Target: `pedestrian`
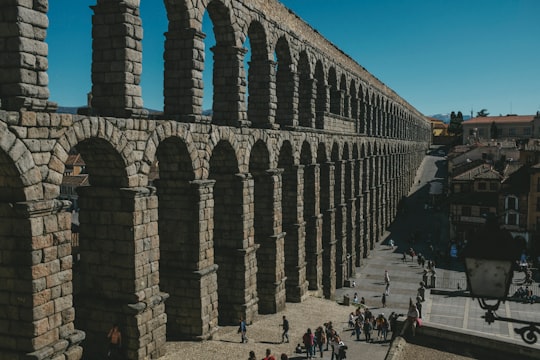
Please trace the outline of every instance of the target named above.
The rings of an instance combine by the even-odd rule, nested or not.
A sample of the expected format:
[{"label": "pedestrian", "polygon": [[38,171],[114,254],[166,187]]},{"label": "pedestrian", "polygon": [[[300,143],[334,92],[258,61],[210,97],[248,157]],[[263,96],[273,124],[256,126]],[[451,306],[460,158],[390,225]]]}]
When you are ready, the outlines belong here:
[{"label": "pedestrian", "polygon": [[323,328],[324,327],[319,326],[316,330],[315,334],[316,344],[319,350],[321,359],[323,356],[323,346],[326,342],[327,341],[325,331]]},{"label": "pedestrian", "polygon": [[326,351],[330,350],[329,349],[330,344],[333,338],[333,332],[332,323],[330,322],[324,324],[324,327],[326,335]]},{"label": "pedestrian", "polygon": [[365,305],[366,303],[365,298],[363,297],[361,297],[360,303],[361,305]]},{"label": "pedestrian", "polygon": [[363,328],[365,336],[366,342],[371,342],[371,332],[373,328],[372,322],[371,319],[366,318],[366,319],[364,322]]},{"label": "pedestrian", "polygon": [[383,308],[386,307],[386,293],[384,293],[383,292],[382,297],[381,299]]},{"label": "pedestrian", "polygon": [[417,297],[416,307],[418,311],[418,316],[421,320],[422,316],[422,308],[421,297]]},{"label": "pedestrian", "polygon": [[271,354],[271,350],[270,349],[266,349],[266,357],[262,360],[276,360],[274,356]]},{"label": "pedestrian", "polygon": [[394,240],[392,239],[390,239],[388,245],[389,243],[390,248],[393,249],[394,247]]},{"label": "pedestrian", "polygon": [[360,337],[362,329],[362,318],[360,317],[358,317],[355,322],[355,326],[354,331],[356,336],[356,340],[359,341],[360,341]]},{"label": "pedestrian", "polygon": [[289,322],[285,315],[283,315],[283,320],[281,325],[283,329],[282,338],[282,343],[284,342],[289,343],[289,338],[288,334],[289,328]]},{"label": "pedestrian", "polygon": [[237,332],[241,334],[241,343],[248,342],[248,339],[246,335],[247,329],[246,323],[242,317],[241,317],[239,321],[239,327]]},{"label": "pedestrian", "polygon": [[331,345],[332,349],[331,360],[340,360],[339,349],[340,345],[340,339],[338,335],[334,335],[334,336],[332,339]]},{"label": "pedestrian", "polygon": [[306,351],[306,358],[310,359],[313,358],[314,354],[314,336],[310,328],[308,328],[306,332],[303,336],[303,341]]},{"label": "pedestrian", "polygon": [[388,270],[385,270],[384,276],[384,280],[385,284],[389,284],[390,282]]},{"label": "pedestrian", "polygon": [[122,339],[122,335],[120,330],[118,324],[115,323],[109,331],[107,336],[109,343],[107,357],[111,359],[119,359],[121,356]]},{"label": "pedestrian", "polygon": [[284,353],[282,353],[280,359],[281,360],[287,360],[289,359],[287,355]]},{"label": "pedestrian", "polygon": [[386,296],[389,296],[389,291],[390,283],[388,282],[385,287],[385,292],[384,292]]},{"label": "pedestrian", "polygon": [[256,357],[254,352],[253,350],[249,352],[249,355],[248,360],[256,360]]},{"label": "pedestrian", "polygon": [[403,334],[409,327],[413,336],[415,336],[415,332],[417,324],[417,321],[419,317],[419,313],[417,308],[415,304],[413,303],[412,299],[410,299],[409,308],[406,321],[405,321],[402,333]]},{"label": "pedestrian", "polygon": [[383,312],[382,315],[382,330],[381,328],[383,340],[385,341],[387,340],[387,336],[389,328],[389,323],[387,319],[385,317]]}]

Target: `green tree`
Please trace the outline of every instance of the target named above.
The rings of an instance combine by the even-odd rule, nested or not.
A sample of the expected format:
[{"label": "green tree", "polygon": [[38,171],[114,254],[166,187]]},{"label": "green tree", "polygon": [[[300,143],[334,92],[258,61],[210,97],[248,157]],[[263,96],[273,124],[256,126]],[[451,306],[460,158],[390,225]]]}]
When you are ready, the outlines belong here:
[{"label": "green tree", "polygon": [[478,112],[477,113],[477,117],[486,117],[490,114],[487,111],[487,109],[482,109]]},{"label": "green tree", "polygon": [[462,125],[463,121],[463,116],[461,112],[462,111],[458,111],[457,115],[453,110],[450,116],[450,121],[449,125],[448,130],[449,133],[454,135],[455,136],[462,136],[463,129]]}]

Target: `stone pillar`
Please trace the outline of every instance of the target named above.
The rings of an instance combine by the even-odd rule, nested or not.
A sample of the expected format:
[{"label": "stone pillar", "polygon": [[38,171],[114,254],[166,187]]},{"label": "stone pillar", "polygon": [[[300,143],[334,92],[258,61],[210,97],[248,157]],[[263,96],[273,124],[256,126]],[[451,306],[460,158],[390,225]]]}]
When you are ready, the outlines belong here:
[{"label": "stone pillar", "polygon": [[165,350],[167,317],[164,302],[169,295],[159,291],[159,259],[158,206],[157,197],[153,188],[129,188],[123,189],[92,187],[78,187],[80,211],[80,268],[77,275],[79,279],[75,305],[77,313],[76,322],[77,326],[86,331],[85,354],[95,358],[104,358],[107,350],[107,344],[103,341],[103,337],[113,323],[118,323],[123,333],[124,352],[128,359],[156,358],[164,355]]},{"label": "stone pillar", "polygon": [[48,25],[47,10],[48,12],[48,1],[34,1],[13,0],[3,1],[0,5],[0,68],[0,109],[11,111],[25,110],[30,111],[56,111],[57,105],[48,101],[49,96],[48,81],[48,48],[45,41]]},{"label": "stone pillar", "polygon": [[[317,129],[324,129],[324,116],[329,110],[328,106],[330,97],[330,86],[323,84],[317,84],[317,89],[316,112],[316,119],[315,121]],[[323,99],[319,99],[320,96]]]},{"label": "stone pillar", "polygon": [[75,315],[73,304],[71,225],[71,214],[65,210],[71,205],[68,201],[48,200],[42,201],[23,202],[14,204],[0,203],[0,240],[2,244],[0,296],[0,305],[3,310],[0,316],[0,352],[2,359],[41,359],[66,358],[78,360],[82,358],[81,342],[86,338],[84,332],[75,329],[74,321]]},{"label": "stone pillar", "polygon": [[276,78],[276,95],[277,99],[276,122],[280,125],[282,129],[298,126],[298,95],[299,91],[298,88],[299,82],[298,74],[293,71],[291,63],[285,69],[279,68],[279,63]]},{"label": "stone pillar", "polygon": [[343,104],[343,108],[342,115],[343,116],[347,118],[351,118],[351,96],[344,91],[342,91]]},{"label": "stone pillar", "polygon": [[[264,314],[276,313],[285,309],[286,294],[285,289],[285,268],[284,241],[285,235],[282,231],[282,216],[281,201],[282,197],[281,180],[283,169],[271,169],[261,173],[253,173],[256,183],[255,193],[258,193],[257,187],[261,188],[264,192],[263,196],[255,198],[255,211],[256,215],[255,222],[255,239],[259,246],[257,253],[257,294],[259,298],[259,313]],[[266,189],[271,189],[271,194],[267,193]],[[266,198],[269,194],[272,198]]]},{"label": "stone pillar", "polygon": [[96,113],[103,116],[130,117],[147,117],[147,111],[143,109],[142,92],[140,85],[140,79],[142,71],[142,43],[143,33],[138,1],[120,1],[98,0],[97,5],[93,6],[94,14],[92,18],[93,30],[92,87],[92,101],[91,106]]},{"label": "stone pillar", "polygon": [[248,107],[248,119],[252,126],[256,128],[265,128],[276,129],[280,127],[275,123],[276,119],[276,103],[271,100],[276,98],[276,73],[275,75],[276,62],[271,60],[266,59],[252,60],[249,65],[248,84],[249,84]]},{"label": "stone pillar", "polygon": [[346,208],[346,203],[344,197],[344,193],[345,161],[337,161],[335,164],[335,169],[336,173],[335,180],[336,182],[335,187],[339,192],[335,194],[334,203],[335,201],[335,229],[336,251],[336,287],[339,288],[343,287],[346,276],[346,251],[347,253],[346,245],[347,238],[346,229],[346,221],[347,217]]},{"label": "stone pillar", "polygon": [[283,175],[283,197],[282,201],[283,217],[283,229],[286,234],[284,247],[285,253],[285,274],[287,278],[286,285],[286,300],[290,302],[300,302],[307,296],[308,284],[306,276],[306,223],[304,220],[304,165],[294,166],[290,171],[286,170]]},{"label": "stone pillar", "polygon": [[334,188],[335,184],[334,177],[335,167],[333,162],[321,163],[321,183],[320,187],[321,199],[321,210],[323,217],[323,273],[323,291],[325,298],[335,300],[336,282],[336,248],[335,227]]},{"label": "stone pillar", "polygon": [[160,179],[157,187],[160,203],[160,216],[159,214],[161,259],[160,267],[161,287],[170,294],[167,304],[167,337],[173,339],[209,339],[217,329],[218,314],[217,289],[215,285],[217,281],[217,266],[214,262],[212,231],[213,215],[213,194],[214,180],[198,180],[187,183],[183,187],[163,186]]},{"label": "stone pillar", "polygon": [[316,114],[315,110],[316,90],[316,84],[317,80],[311,77],[302,78],[302,74],[300,78],[299,91],[299,126],[311,128],[315,128],[315,122]]},{"label": "stone pillar", "polygon": [[167,117],[175,117],[184,122],[204,122],[201,116],[203,109],[203,85],[202,74],[204,67],[204,61],[205,57],[204,44],[205,34],[201,32],[191,28],[180,30],[181,24],[174,21],[169,21],[169,30],[165,33],[164,72],[164,112]]},{"label": "stone pillar", "polygon": [[220,45],[218,44],[211,49],[214,55],[213,82],[214,87],[213,106],[213,113],[212,122],[217,125],[221,125],[237,127],[249,127],[250,124],[247,118],[246,103],[246,92],[245,73],[243,65],[244,58],[247,51],[245,48],[228,45]]},{"label": "stone pillar", "polygon": [[322,216],[320,213],[320,195],[317,190],[320,189],[320,170],[318,164],[310,164],[305,167],[304,185],[304,198],[305,214],[309,214],[309,217],[305,217],[306,223],[306,245],[307,278],[309,285],[309,290],[320,291],[322,287],[323,272],[322,257]]}]

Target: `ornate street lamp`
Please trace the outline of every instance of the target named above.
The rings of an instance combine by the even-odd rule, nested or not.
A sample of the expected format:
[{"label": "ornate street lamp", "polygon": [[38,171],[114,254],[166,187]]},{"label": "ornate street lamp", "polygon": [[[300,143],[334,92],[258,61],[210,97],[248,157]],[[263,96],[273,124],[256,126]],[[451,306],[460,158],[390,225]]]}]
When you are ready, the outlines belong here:
[{"label": "ornate street lamp", "polygon": [[529,344],[536,343],[537,339],[536,333],[540,333],[540,323],[531,322],[498,316],[496,312],[501,302],[506,301],[513,276],[513,268],[515,260],[519,258],[519,249],[508,231],[499,227],[496,216],[489,214],[484,227],[480,230],[475,238],[470,241],[464,253],[467,281],[471,296],[478,299],[481,308],[487,310],[484,319],[490,324],[497,320],[528,325],[520,329],[513,329],[522,337],[523,341]]}]

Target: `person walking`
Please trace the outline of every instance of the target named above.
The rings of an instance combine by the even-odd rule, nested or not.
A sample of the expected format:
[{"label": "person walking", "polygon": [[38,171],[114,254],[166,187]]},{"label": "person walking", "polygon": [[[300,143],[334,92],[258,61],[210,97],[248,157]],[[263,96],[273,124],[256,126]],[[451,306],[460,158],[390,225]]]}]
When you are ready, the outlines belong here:
[{"label": "person walking", "polygon": [[[315,341],[320,353],[320,356],[322,359],[323,355],[323,346],[326,342],[326,337],[325,330],[321,327],[323,326],[320,326],[316,329],[315,334]],[[315,350],[314,355],[316,355],[316,351]]]},{"label": "person walking", "polygon": [[360,317],[358,317],[355,322],[355,327],[354,329],[355,333],[357,342],[358,341],[360,341],[360,337],[362,330],[362,318]]},{"label": "person walking", "polygon": [[412,336],[415,336],[415,332],[417,324],[417,319],[419,318],[419,314],[418,310],[416,306],[410,298],[409,309],[407,314],[407,318],[405,322],[403,327],[402,334],[403,335],[405,331],[409,328],[411,329]]},{"label": "person walking", "polygon": [[383,293],[382,296],[381,300],[382,304],[383,309],[385,306],[386,308],[386,293]]},{"label": "person walking", "polygon": [[247,329],[246,323],[242,317],[241,317],[239,321],[239,324],[238,333],[242,334],[241,335],[241,343],[248,342],[248,339],[246,335]]},{"label": "person walking", "polygon": [[366,318],[366,319],[363,326],[366,342],[370,342],[372,341],[371,336],[371,332],[373,328],[372,324],[372,320]]},{"label": "person walking", "polygon": [[303,336],[303,341],[306,351],[306,358],[310,359],[313,358],[314,354],[314,336],[310,328],[308,328],[306,332]]},{"label": "person walking", "polygon": [[283,315],[283,320],[281,325],[283,329],[282,338],[282,343],[284,342],[289,343],[289,338],[288,334],[289,330],[289,322],[285,315]]},{"label": "person walking", "polygon": [[118,324],[115,323],[109,331],[107,337],[109,341],[109,344],[107,356],[110,359],[119,359],[121,355],[122,339],[122,335],[120,330]]}]

